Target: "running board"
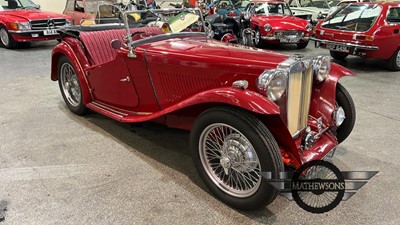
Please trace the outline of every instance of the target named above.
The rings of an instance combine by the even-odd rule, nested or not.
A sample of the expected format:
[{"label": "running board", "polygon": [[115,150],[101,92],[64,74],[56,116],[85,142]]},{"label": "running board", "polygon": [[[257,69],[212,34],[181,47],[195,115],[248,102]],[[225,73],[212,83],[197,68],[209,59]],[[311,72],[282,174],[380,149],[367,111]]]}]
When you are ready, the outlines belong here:
[{"label": "running board", "polygon": [[92,102],[87,104],[86,107],[103,115],[118,121],[123,122],[127,122],[131,123],[138,122],[143,122],[154,118],[154,114],[153,113],[145,112],[135,112],[127,113],[119,111],[104,104],[97,102],[98,101],[94,101]]}]

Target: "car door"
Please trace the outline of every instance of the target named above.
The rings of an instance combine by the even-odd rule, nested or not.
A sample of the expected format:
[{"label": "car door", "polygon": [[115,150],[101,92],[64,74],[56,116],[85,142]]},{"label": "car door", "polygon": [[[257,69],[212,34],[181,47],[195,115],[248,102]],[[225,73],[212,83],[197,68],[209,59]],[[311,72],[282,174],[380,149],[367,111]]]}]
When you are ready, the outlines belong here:
[{"label": "car door", "polygon": [[382,42],[383,40],[384,44],[382,44],[383,49],[381,50],[386,50],[385,53],[389,57],[399,48],[400,44],[400,7],[390,7],[388,11],[386,20],[388,24],[388,26],[383,27],[381,32],[384,36]]},{"label": "car door", "polygon": [[64,10],[63,14],[67,15],[73,18],[74,12],[74,10],[75,0],[67,0],[65,9]]},{"label": "car door", "polygon": [[79,25],[80,24],[82,20],[86,19],[85,9],[85,5],[83,0],[74,0],[74,9],[72,17],[75,25]]},{"label": "car door", "polygon": [[129,71],[123,59],[117,56],[112,60],[98,65],[88,70],[88,80],[92,89],[92,93],[93,97],[96,101],[116,108],[125,110],[130,111],[136,111],[139,102],[138,97],[134,83]]}]

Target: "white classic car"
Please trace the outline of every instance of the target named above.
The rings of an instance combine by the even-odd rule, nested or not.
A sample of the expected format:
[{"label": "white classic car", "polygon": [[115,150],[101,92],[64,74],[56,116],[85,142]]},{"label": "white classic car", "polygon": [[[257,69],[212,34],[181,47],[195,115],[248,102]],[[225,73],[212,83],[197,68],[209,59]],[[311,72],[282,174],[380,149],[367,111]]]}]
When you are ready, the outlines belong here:
[{"label": "white classic car", "polygon": [[304,13],[308,13],[312,15],[311,22],[315,25],[320,19],[324,19],[328,14],[331,7],[337,6],[337,4],[341,1],[337,0],[289,0],[289,3],[292,11],[296,14]]}]

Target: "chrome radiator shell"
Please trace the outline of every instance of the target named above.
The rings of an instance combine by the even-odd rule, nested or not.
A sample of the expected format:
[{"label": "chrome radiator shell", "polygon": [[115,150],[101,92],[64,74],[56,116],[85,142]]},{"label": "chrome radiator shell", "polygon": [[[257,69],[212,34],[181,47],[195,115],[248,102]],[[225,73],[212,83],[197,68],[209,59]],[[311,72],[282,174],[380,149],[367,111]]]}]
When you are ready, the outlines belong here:
[{"label": "chrome radiator shell", "polygon": [[312,60],[303,60],[302,57],[295,56],[286,60],[279,65],[278,68],[286,71],[288,75],[288,84],[286,92],[286,101],[278,104],[286,108],[285,118],[283,118],[286,122],[288,129],[294,138],[307,126],[309,111],[311,100],[312,89],[313,81],[313,67]]}]

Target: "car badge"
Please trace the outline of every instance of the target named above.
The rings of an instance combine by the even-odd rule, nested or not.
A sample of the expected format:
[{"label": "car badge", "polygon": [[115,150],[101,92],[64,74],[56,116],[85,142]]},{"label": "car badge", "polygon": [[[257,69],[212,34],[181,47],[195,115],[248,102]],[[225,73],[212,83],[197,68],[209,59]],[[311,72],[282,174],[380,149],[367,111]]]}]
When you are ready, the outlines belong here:
[{"label": "car badge", "polygon": [[55,27],[55,22],[51,19],[50,18],[47,22],[47,26],[51,28]]},{"label": "car badge", "polygon": [[178,17],[182,20],[185,20],[185,15],[182,14]]}]

